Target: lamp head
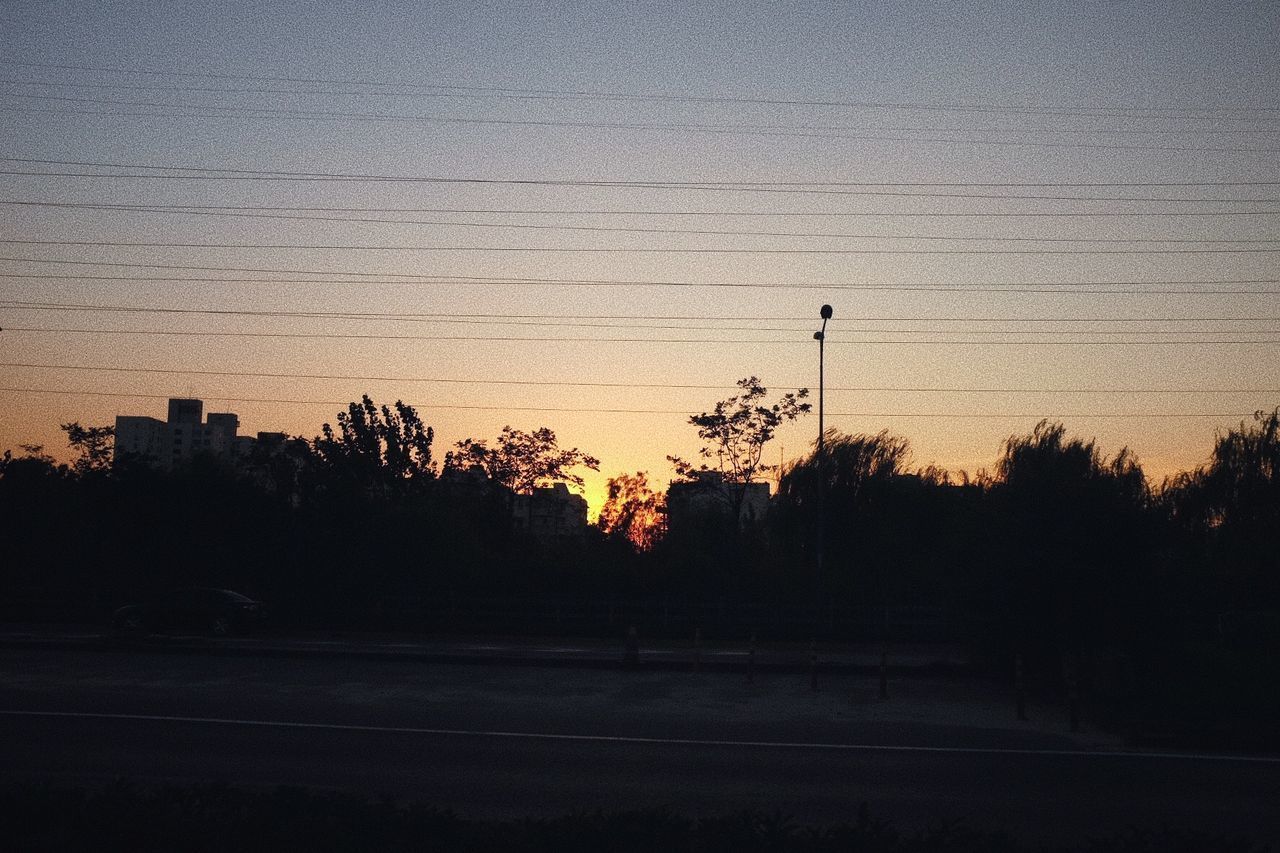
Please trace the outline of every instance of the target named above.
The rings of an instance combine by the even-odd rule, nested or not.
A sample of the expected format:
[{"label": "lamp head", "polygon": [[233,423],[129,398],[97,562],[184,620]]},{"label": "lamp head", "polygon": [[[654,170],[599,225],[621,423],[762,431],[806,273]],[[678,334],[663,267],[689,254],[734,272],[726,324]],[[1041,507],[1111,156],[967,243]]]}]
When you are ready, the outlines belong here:
[{"label": "lamp head", "polygon": [[831,319],[833,312],[832,306],[828,304],[821,305],[820,315],[823,320],[827,320]]}]

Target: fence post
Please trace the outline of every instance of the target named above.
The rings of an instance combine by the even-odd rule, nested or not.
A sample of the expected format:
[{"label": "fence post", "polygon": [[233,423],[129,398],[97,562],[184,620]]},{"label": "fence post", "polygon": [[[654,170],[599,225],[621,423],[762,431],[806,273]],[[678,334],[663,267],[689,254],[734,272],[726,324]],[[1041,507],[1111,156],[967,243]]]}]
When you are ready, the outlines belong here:
[{"label": "fence post", "polygon": [[1071,654],[1066,656],[1064,663],[1064,678],[1067,694],[1069,725],[1071,732],[1078,732],[1080,727],[1079,712],[1079,691],[1078,662],[1075,655]]},{"label": "fence post", "polygon": [[639,663],[639,657],[638,636],[636,626],[633,624],[629,626],[625,647],[624,658],[624,667],[631,669],[637,668]]},{"label": "fence post", "polygon": [[1029,720],[1026,713],[1026,691],[1024,667],[1024,660],[1021,654],[1015,655],[1015,683],[1017,718],[1020,722]]},{"label": "fence post", "polygon": [[881,699],[888,699],[887,668],[887,651],[882,651],[882,654],[879,669],[879,695]]},{"label": "fence post", "polygon": [[818,657],[816,639],[812,639],[810,646],[810,685],[812,691],[818,691]]},{"label": "fence post", "polygon": [[756,631],[751,633],[748,659],[747,680],[749,684],[754,683],[754,677],[756,653]]},{"label": "fence post", "polygon": [[693,669],[695,673],[700,672],[701,656],[701,650],[702,640],[700,627],[696,627],[694,634],[694,644]]}]

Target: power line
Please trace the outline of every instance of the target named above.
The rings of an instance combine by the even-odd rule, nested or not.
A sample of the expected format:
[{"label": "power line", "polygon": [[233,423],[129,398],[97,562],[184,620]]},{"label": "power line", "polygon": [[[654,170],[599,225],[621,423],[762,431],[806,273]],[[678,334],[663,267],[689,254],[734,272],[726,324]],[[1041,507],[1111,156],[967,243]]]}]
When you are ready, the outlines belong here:
[{"label": "power line", "polygon": [[[772,129],[739,125],[715,125],[574,121],[550,119],[506,119],[453,116],[345,112],[336,110],[294,109],[238,105],[190,104],[81,97],[5,93],[3,97],[31,100],[168,110],[164,112],[131,113],[107,110],[70,114],[132,116],[153,119],[238,119],[316,122],[365,122],[555,128],[797,138],[825,140],[876,141],[928,144],[932,143],[989,146],[1061,149],[1161,151],[1170,152],[1280,154],[1280,148],[1141,144],[1137,143],[1059,142],[1000,139],[981,139],[928,136],[883,135],[879,133],[840,132]],[[215,110],[213,114],[193,112],[189,110]],[[61,114],[62,110],[37,110]],[[25,108],[9,109],[16,112],[29,111]],[[995,131],[963,131],[970,134]]]},{"label": "power line", "polygon": [[[10,79],[0,79],[0,85],[15,85],[47,88],[163,92],[179,94],[274,95],[341,97],[377,97],[407,99],[474,97],[445,91],[394,92],[390,91],[301,89],[292,88],[183,86],[121,83],[54,82]],[[1277,129],[1239,128],[1204,128],[1192,130],[1176,128],[991,128],[959,127],[853,128],[844,126],[765,125],[760,127],[783,129],[787,128],[822,131],[871,130],[891,132],[966,132],[1067,133],[1154,135],[1183,134],[1275,134]],[[1230,118],[1225,120],[1251,122],[1255,120]],[[235,108],[221,105],[217,108]]]},{"label": "power line", "polygon": [[[1221,187],[1234,186],[1279,186],[1280,180],[1244,180],[1139,182],[1006,182],[902,181],[675,181],[663,180],[643,181],[533,178],[513,179],[481,178],[450,178],[434,176],[396,176],[360,173],[317,172],[182,165],[168,165],[34,158],[0,157],[0,162],[83,167],[215,173],[215,177],[230,175],[331,178],[402,181],[542,184],[559,186],[576,185],[595,187],[660,188],[721,188],[736,189],[766,187],[810,188],[823,187],[967,187],[1000,188],[1089,187],[1113,188],[1120,187],[1151,188]],[[1150,201],[1171,201],[1177,199],[1157,198]],[[1230,199],[1234,201],[1260,201],[1256,199]]]},{"label": "power line", "polygon": [[[434,377],[288,373],[247,371],[218,371],[203,369],[172,369],[29,363],[0,363],[1,368],[42,369],[139,374],[186,375],[229,377],[425,383],[436,384],[606,388],[611,389],[710,390],[718,391],[731,390],[733,386],[725,383],[717,384],[575,381],[535,380],[467,379]],[[1218,388],[1196,389],[1142,388],[1022,388],[829,386],[826,390],[834,392],[888,393],[1050,394],[1280,394],[1280,388]],[[773,383],[784,387],[799,386],[795,383]]]},{"label": "power line", "polygon": [[[1071,418],[1136,419],[1202,418],[1221,419],[1251,418],[1256,412],[1238,413],[1113,413],[1040,414],[920,412],[829,412],[830,417],[965,419],[1067,419]],[[426,410],[432,409],[512,412],[668,415],[690,416],[688,412],[675,410],[557,407],[495,406],[444,404],[421,404],[414,407]],[[0,392],[122,398],[155,399],[171,399],[169,394],[111,392],[58,389],[0,387]],[[354,401],[324,400],[272,399],[201,395],[201,399],[228,402],[303,405],[347,406]]]},{"label": "power line", "polygon": [[113,179],[257,181],[370,183],[404,183],[525,186],[606,189],[634,189],[789,194],[809,194],[833,196],[862,196],[916,198],[959,198],[1004,201],[1154,202],[1165,203],[1255,203],[1280,204],[1280,198],[1237,198],[1209,197],[1193,198],[1114,196],[1015,195],[832,189],[808,189],[800,187],[733,185],[721,184],[709,185],[651,182],[603,182],[512,179],[332,175],[245,174],[163,174],[0,170],[0,175],[28,177],[47,177]]},{"label": "power line", "polygon": [[[687,321],[680,325],[661,325],[620,322],[631,318],[510,318],[499,314],[482,317],[459,317],[447,315],[416,315],[380,313],[271,311],[240,309],[195,309],[44,303],[9,300],[0,300],[0,309],[24,311],[49,311],[251,317],[378,322],[401,322],[493,326],[710,331],[806,332],[804,327],[722,326],[691,325],[687,323],[710,318],[679,317],[671,319]],[[860,328],[843,326],[848,333],[997,335],[1002,334],[1051,335],[1158,335],[1183,334],[1190,330],[1159,330],[1137,329],[1107,330],[1047,330],[1022,328],[997,330],[906,328]],[[1280,329],[1240,329],[1222,330],[1191,330],[1203,335],[1250,334],[1280,334]],[[1004,322],[1008,323],[1055,322],[1051,320],[1014,319],[994,321],[977,318],[943,318],[943,321],[974,323]],[[905,322],[930,322],[930,318],[897,318]],[[1262,322],[1255,318],[1238,318],[1232,322]],[[1125,322],[1155,322],[1154,320],[1130,319]],[[871,317],[867,322],[887,322]],[[1096,320],[1079,320],[1075,322],[1100,322]],[[860,322],[851,317],[844,322]],[[802,317],[794,322],[804,322]]]},{"label": "power line", "polygon": [[[279,118],[299,117],[305,120],[345,119],[417,122],[646,130],[772,135],[826,138],[882,139],[865,133],[1023,133],[1052,134],[1065,133],[1162,135],[1199,133],[1274,134],[1280,129],[1185,130],[1168,128],[1136,130],[1108,128],[1048,128],[914,127],[857,127],[844,125],[679,123],[491,119],[457,116],[391,114],[274,107],[257,107],[239,104],[179,103],[17,93],[9,92],[3,96],[19,99],[169,109],[196,110],[201,109],[258,114],[250,117]],[[39,83],[0,80],[0,84],[54,87],[93,87],[93,84]],[[250,94],[254,91],[192,89],[179,87],[159,87],[160,91],[184,92],[209,91],[227,94]],[[1157,146],[1158,150],[1253,151],[1260,149],[1214,148],[1177,146]],[[275,93],[317,95],[342,93],[303,92],[293,90],[269,90]],[[172,114],[142,113],[152,117],[193,117],[190,113]],[[1151,147],[1082,144],[1078,146],[1072,144],[1060,147]],[[1040,144],[1012,142],[988,142],[988,144]],[[928,141],[981,142],[977,140],[933,140]],[[99,83],[98,88],[122,88]],[[122,87],[153,90],[149,87]],[[893,141],[905,141],[894,136]]]},{"label": "power line", "polygon": [[[57,107],[33,107],[3,105],[0,111],[12,114],[134,118],[176,121],[196,119],[200,120],[341,123],[360,121],[406,124],[423,124],[454,121],[483,124],[526,124],[538,126],[555,126],[549,121],[528,121],[524,122],[471,119],[441,119],[430,117],[413,118],[395,115],[351,116],[346,117],[317,114],[290,115],[284,114],[269,115],[241,112],[198,112],[196,107],[183,107],[184,112],[122,109],[73,109]],[[1168,146],[1039,142],[941,137],[906,137],[865,134],[831,134],[750,130],[737,131],[667,125],[642,125],[630,129],[649,131],[668,131],[772,137],[914,143],[1056,148],[1095,148],[1232,153],[1272,153],[1272,149],[1189,146]],[[1167,129],[1169,133],[1218,133],[1210,129],[1188,130]],[[1187,116],[1177,120],[1221,121],[1220,118]],[[1250,119],[1253,124],[1276,122],[1280,119]],[[1009,133],[1033,133],[1038,131],[1027,129],[1008,129]],[[1272,133],[1280,130],[1260,129],[1240,132]],[[1085,132],[1058,128],[1057,133]],[[997,132],[993,130],[974,129],[970,133]],[[1131,131],[1116,130],[1092,132],[1127,133]],[[231,110],[235,108],[209,106],[213,109]],[[1150,117],[1169,121],[1173,117]],[[565,123],[568,127],[582,127],[578,125]],[[612,126],[602,123],[601,127],[607,128]],[[1244,119],[1226,119],[1238,122]]]},{"label": "power line", "polygon": [[[424,319],[493,321],[507,319],[550,319],[570,321],[638,320],[655,321],[767,321],[810,323],[812,318],[795,316],[777,317],[670,314],[625,315],[545,313],[535,314],[475,312],[375,312],[226,309],[195,309],[140,306],[42,302],[26,300],[0,300],[7,307],[116,311],[134,313],[171,313],[220,314],[254,316],[353,319],[383,319],[387,320]],[[846,322],[951,322],[974,323],[1054,323],[1235,322],[1280,322],[1280,317],[1166,317],[1152,316],[1130,317],[1028,317],[1016,316],[994,317],[920,316],[853,316],[841,318]]]},{"label": "power line", "polygon": [[1012,105],[799,99],[626,92],[598,90],[546,89],[430,83],[426,84],[354,79],[279,76],[173,70],[151,70],[68,64],[22,62],[14,60],[0,60],[0,64],[19,67],[152,76],[398,88],[413,86],[423,89],[500,94],[507,97],[530,96],[557,98],[694,103],[719,103],[968,112],[1144,118],[1210,118],[1195,116],[1158,116],[1162,112],[1186,113],[1205,112],[1279,112],[1280,107],[1257,106],[1175,107],[1093,107],[1089,112],[1063,107],[1032,107]]},{"label": "power line", "polygon": [[[1280,252],[1280,247],[1267,248],[1143,249],[948,249],[818,248],[606,247],[531,246],[417,246],[394,245],[180,242],[105,241],[101,240],[45,240],[0,238],[0,243],[14,245],[75,246],[123,248],[288,250],[293,251],[344,251],[546,253],[569,254],[660,254],[827,255],[906,254],[972,255],[1139,255],[1162,254],[1248,254]],[[887,235],[870,239],[973,239],[1001,242],[1002,238],[934,238],[893,237]],[[1280,240],[1271,239],[1260,242],[1276,243]],[[1158,241],[1163,242],[1203,242],[1199,241]],[[1091,242],[1085,239],[1071,242]],[[1247,243],[1252,241],[1227,241]]]},{"label": "power line", "polygon": [[[209,309],[134,308],[118,306],[65,305],[46,305],[0,301],[0,310],[96,312],[123,314],[156,314],[263,317],[303,319],[346,320],[374,322],[407,322],[437,324],[571,328],[632,329],[707,331],[802,332],[806,329],[796,327],[724,326],[659,325],[618,322],[546,321],[527,319],[477,319],[391,315],[349,314],[338,312],[322,313]],[[1123,332],[1105,332],[1105,334],[1123,334]],[[1273,333],[1280,334],[1280,328]]]},{"label": "power line", "polygon": [[[147,281],[183,283],[287,284],[410,285],[435,284],[595,287],[739,288],[808,290],[992,293],[1028,293],[1094,295],[1160,295],[1216,296],[1233,295],[1278,295],[1280,290],[1205,290],[1137,289],[1148,285],[1225,285],[1280,284],[1280,279],[1235,279],[1088,281],[1036,283],[975,283],[955,285],[941,283],[887,284],[704,282],[668,280],[575,279],[494,277],[385,272],[286,269],[164,264],[136,262],[116,262],[0,256],[0,261],[43,264],[199,271],[321,276],[332,275],[360,277],[356,279],[319,279],[164,277],[154,278],[12,273],[0,273],[0,278],[29,278],[39,280],[68,280]],[[1126,288],[1101,290],[1097,287]]]},{"label": "power line", "polygon": [[[345,340],[355,339],[454,342],[462,341],[475,342],[572,343],[608,344],[613,343],[755,345],[809,345],[807,339],[775,339],[580,337],[546,337],[469,335],[463,336],[383,334],[264,332],[190,330],[61,328],[4,326],[1,333],[82,334],[234,338],[322,339]],[[901,345],[918,346],[941,345],[972,346],[1216,346],[1224,345],[1265,346],[1280,344],[1280,338],[1259,340],[1080,340],[1058,341],[1032,340],[982,340],[930,339],[920,340],[888,339],[836,340],[827,342],[838,345]]]},{"label": "power line", "polygon": [[795,232],[637,227],[631,226],[589,226],[579,225],[456,221],[452,220],[414,220],[324,216],[305,216],[227,211],[158,209],[147,206],[101,205],[0,200],[0,204],[118,212],[122,211],[166,215],[206,216],[294,221],[416,225],[473,228],[621,233],[662,234],[700,236],[746,236],[761,237],[868,239],[1029,242],[1117,243],[1227,243],[1244,244],[1280,242],[1280,238],[1254,238],[1236,239],[1214,238],[1144,238],[992,237],[930,235],[895,235],[819,232]]},{"label": "power line", "polygon": [[[202,205],[134,204],[79,202],[50,202],[30,200],[0,200],[0,204],[62,208],[156,212],[250,212],[255,211],[339,213],[404,213],[498,215],[728,217],[971,217],[989,218],[1080,217],[1200,217],[1269,216],[1280,215],[1280,210],[1195,211],[1056,211],[1009,212],[965,211],[875,211],[785,210],[763,211],[756,210],[622,209],[473,208],[333,207]],[[339,221],[423,224],[401,219],[369,219],[353,218],[334,220]],[[322,217],[296,217],[303,219],[329,220]]]}]

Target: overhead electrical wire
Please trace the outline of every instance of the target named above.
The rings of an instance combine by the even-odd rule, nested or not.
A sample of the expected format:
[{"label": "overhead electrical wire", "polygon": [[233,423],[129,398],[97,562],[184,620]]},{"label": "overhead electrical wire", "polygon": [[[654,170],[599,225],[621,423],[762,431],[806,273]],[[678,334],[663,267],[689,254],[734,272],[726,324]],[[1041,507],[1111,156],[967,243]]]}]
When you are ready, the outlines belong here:
[{"label": "overhead electrical wire", "polygon": [[1239,203],[1280,204],[1280,197],[1198,197],[1104,196],[955,193],[806,188],[802,186],[704,184],[661,182],[603,182],[527,179],[412,177],[303,174],[165,174],[8,170],[0,170],[0,176],[110,179],[262,181],[336,183],[404,183],[557,187],[599,189],[629,189],[849,196],[916,198],[957,198],[999,201],[1060,201],[1158,203]]},{"label": "overhead electrical wire", "polygon": [[[688,323],[710,318],[684,317],[671,319],[687,321],[680,325],[654,325],[664,320],[641,323],[626,322],[629,318],[605,318],[509,317],[494,314],[481,317],[461,317],[445,315],[366,314],[343,312],[315,312],[144,307],[46,303],[0,300],[0,310],[129,314],[153,314],[245,317],[494,326],[706,331],[807,332],[803,327],[731,326],[688,325]],[[855,333],[997,335],[1002,334],[1051,335],[1156,335],[1185,334],[1190,331],[1203,335],[1250,334],[1280,334],[1280,329],[1188,329],[1157,330],[1147,329],[1095,330],[1085,329],[1053,330],[1021,328],[1005,329],[862,328],[845,326],[844,331]],[[896,318],[904,322],[1011,323],[1056,322],[1052,320],[1013,319],[994,321],[978,318]],[[845,322],[894,322],[889,319],[870,318],[861,321],[848,317]],[[1229,322],[1263,322],[1254,318],[1240,318]],[[1144,319],[1128,319],[1128,323],[1157,322]],[[1076,323],[1107,321],[1077,319]]]},{"label": "overhead electrical wire", "polygon": [[[221,331],[202,330],[30,327],[4,325],[0,333],[79,334],[232,338],[366,340],[400,340],[450,342],[466,341],[471,342],[573,343],[607,344],[611,343],[753,345],[810,345],[802,336],[794,339],[664,338],[614,337],[544,337],[534,336],[373,334]],[[892,339],[833,340],[826,343],[837,345],[903,345],[920,346],[945,345],[968,346],[1159,346],[1174,345],[1197,346],[1270,346],[1280,344],[1280,338],[1258,340],[1215,340],[1195,339],[1173,340],[1070,340],[1066,341],[1024,340]],[[958,330],[945,334],[962,334]]]},{"label": "overhead electrical wire", "polygon": [[[319,276],[335,275],[350,277],[341,279],[311,278],[307,279],[198,277],[176,278],[166,276],[151,278],[0,272],[0,278],[27,278],[47,280],[73,280],[144,281],[187,283],[371,285],[436,285],[447,284],[478,285],[599,287],[735,288],[853,291],[881,291],[993,293],[1036,293],[1092,295],[1185,295],[1208,296],[1239,295],[1277,295],[1280,290],[1260,289],[1226,290],[1219,286],[1280,284],[1280,279],[1226,279],[1079,281],[1038,283],[1012,282],[999,283],[985,282],[956,285],[945,283],[911,283],[889,284],[702,282],[670,280],[582,279],[444,275],[413,273],[236,267],[100,261],[0,256],[0,261],[24,263],[197,271]],[[1202,285],[1219,287],[1213,290],[1149,289],[1149,285]]]},{"label": "overhead electrical wire", "polygon": [[[1120,413],[1106,412],[1067,414],[964,413],[937,412],[827,412],[828,417],[903,418],[923,417],[937,419],[1066,419],[1070,418],[1135,419],[1207,418],[1217,419],[1251,417],[1256,413]],[[414,406],[425,411],[436,410],[471,410],[505,412],[538,412],[561,413],[676,415],[688,418],[689,412],[678,410],[520,406],[491,406],[430,403]],[[157,399],[170,399],[172,395],[165,394],[12,387],[0,387],[0,392],[122,398]],[[352,401],[247,398],[202,394],[201,399],[225,402],[307,405],[348,406]]]},{"label": "overhead electrical wire", "polygon": [[1173,237],[1111,238],[1031,237],[1009,236],[992,237],[929,235],[894,235],[845,233],[638,227],[634,226],[596,226],[586,225],[459,221],[453,220],[415,220],[322,216],[295,216],[272,213],[260,213],[214,210],[186,210],[135,205],[102,205],[0,200],[0,205],[31,206],[67,209],[156,214],[174,216],[204,216],[312,222],[333,222],[500,229],[711,236],[749,236],[754,237],[931,240],[1026,242],[1138,243],[1266,243],[1280,242],[1280,238],[1183,238]]},{"label": "overhead electrical wire", "polygon": [[[795,316],[777,317],[670,314],[626,315],[546,313],[537,314],[469,312],[378,312],[231,309],[170,308],[166,307],[43,302],[24,300],[0,299],[0,307],[20,307],[108,311],[136,313],[219,314],[246,316],[392,320],[412,320],[425,319],[459,320],[550,319],[566,321],[640,320],[659,321],[739,321],[809,323],[812,318]],[[1280,317],[1168,317],[1152,316],[1130,317],[1049,317],[1043,316],[1023,317],[1015,316],[993,317],[921,316],[853,316],[841,318],[846,322],[1069,323],[1232,322],[1280,322]]]},{"label": "overhead electrical wire", "polygon": [[[201,165],[167,165],[22,157],[0,157],[0,162],[40,165],[212,173],[215,178],[232,175],[330,178],[453,183],[457,182],[639,188],[706,188],[711,187],[735,189],[766,187],[808,188],[823,187],[934,187],[1031,188],[1061,187],[1108,188],[1154,188],[1279,186],[1280,180],[1154,181],[1057,182],[959,181],[854,181],[815,180],[807,181],[718,181],[628,180],[529,178],[457,178],[434,176],[402,176],[374,174],[239,168]],[[1171,201],[1164,197],[1156,201]]]},{"label": "overhead electrical wire", "polygon": [[[1150,181],[1019,182],[999,181],[836,181],[829,180],[809,181],[631,181],[588,179],[521,179],[520,182],[550,183],[579,183],[595,186],[709,186],[745,187],[762,186],[923,187],[1175,187],[1267,186],[1280,185],[1280,180]],[[0,157],[0,162],[77,166],[249,174],[354,177],[398,180],[400,177],[353,173],[305,172],[208,166],[162,165],[95,161]],[[437,178],[423,178],[408,176],[406,180],[441,180]],[[493,179],[499,183],[512,181]]]},{"label": "overhead electrical wire", "polygon": [[[156,165],[87,161],[67,161],[31,158],[0,157],[0,161],[25,165],[50,165],[104,169],[134,169],[138,172],[78,172],[38,170],[0,170],[0,175],[35,177],[57,177],[127,179],[403,183],[554,187],[597,189],[644,189],[661,190],[922,198],[966,198],[1005,201],[1044,201],[1182,203],[1229,203],[1280,204],[1280,198],[1067,195],[904,191],[900,188],[923,190],[934,188],[985,188],[1010,189],[1053,188],[1136,188],[1267,187],[1280,185],[1280,181],[1160,182],[1104,182],[1086,183],[1050,182],[968,182],[848,182],[820,181],[798,182],[768,181],[738,182],[706,181],[633,181],[576,179],[407,176],[355,173],[240,169],[224,167]],[[897,187],[888,190],[870,188]]]},{"label": "overhead electrical wire", "polygon": [[1018,105],[901,102],[856,100],[773,98],[744,96],[655,93],[469,85],[450,83],[411,83],[362,79],[284,76],[171,69],[167,70],[0,60],[0,64],[17,67],[99,73],[154,76],[396,88],[414,86],[422,89],[499,94],[505,97],[524,96],[556,98],[693,103],[717,103],[963,112],[983,112],[1049,115],[1100,116],[1162,117],[1159,113],[1219,113],[1219,119],[1222,113],[1280,112],[1280,107],[1257,105],[1146,107],[1128,105],[1121,107],[1095,107],[1084,109]]},{"label": "overhead electrical wire", "polygon": [[[444,377],[295,373],[244,371],[222,371],[203,369],[121,367],[97,365],[70,365],[14,362],[0,363],[0,367],[15,369],[37,369],[148,374],[213,376],[223,377],[428,383],[435,384],[525,386],[532,387],[575,387],[621,389],[699,390],[728,390],[735,386],[724,383],[719,384],[490,379]],[[826,388],[828,392],[905,393],[1034,394],[1280,394],[1280,388],[1041,388],[849,386],[834,385]],[[787,387],[800,384],[780,382],[775,384]]]},{"label": "overhead electrical wire", "polygon": [[[580,121],[549,119],[507,119],[466,116],[417,115],[347,112],[326,110],[172,103],[64,96],[0,93],[0,97],[108,106],[136,107],[170,111],[133,113],[113,110],[67,111],[57,109],[3,108],[14,112],[145,117],[151,119],[238,119],[313,122],[374,122],[379,123],[472,125],[496,127],[524,127],[701,134],[835,140],[1062,149],[1158,151],[1169,152],[1270,154],[1280,153],[1280,148],[1198,145],[1168,145],[1071,141],[1057,142],[1009,139],[982,139],[935,136],[884,135],[904,132],[889,129],[881,133],[771,129],[738,125],[715,125]],[[993,131],[963,131],[967,133],[989,133]]]},{"label": "overhead electrical wire", "polygon": [[604,182],[515,179],[335,175],[277,174],[246,175],[242,174],[167,174],[0,170],[1,176],[109,179],[262,181],[336,183],[405,183],[558,187],[596,189],[628,189],[787,194],[913,198],[954,198],[996,201],[1046,201],[1221,204],[1232,203],[1280,204],[1280,197],[1208,197],[1104,196],[956,193],[804,188],[804,187],[684,184],[652,182]]},{"label": "overhead electrical wire", "polygon": [[[997,211],[889,211],[775,210],[603,209],[485,208],[434,207],[430,208],[235,205],[69,202],[0,199],[2,205],[77,209],[183,213],[194,212],[275,212],[457,214],[482,215],[623,216],[708,217],[962,217],[974,218],[1099,217],[1219,217],[1280,215],[1280,210],[1192,211],[1151,210],[1147,211],[1037,211],[1019,212]],[[393,224],[420,224],[411,220],[313,217],[280,217],[322,221],[383,222]]]},{"label": "overhead electrical wire", "polygon": [[[784,124],[741,124],[677,123],[488,119],[465,116],[413,115],[351,112],[273,107],[257,107],[239,104],[177,103],[31,94],[8,92],[0,95],[20,99],[188,110],[207,109],[229,112],[240,111],[282,117],[300,116],[305,119],[343,119],[511,125],[554,126],[581,128],[624,129],[754,134],[828,138],[879,138],[864,133],[974,133],[1052,134],[1065,133],[1115,135],[1123,134],[1164,135],[1216,134],[1220,133],[1264,135],[1280,133],[1280,128],[1253,129],[1203,129],[1191,130],[1168,128],[1131,130],[1122,128],[1058,128],[936,127],[924,126],[908,127]],[[46,83],[42,84],[24,81],[0,80],[0,85],[31,85],[65,88],[92,88],[92,84]],[[193,89],[162,87],[163,91],[219,92],[228,94],[249,93],[253,91]],[[1258,150],[1252,149],[1184,148],[1178,145],[1171,150]],[[269,90],[276,93],[319,95],[333,93]],[[105,83],[98,88],[122,88]],[[1099,146],[1085,145],[1085,147],[1131,147],[1105,145]],[[159,113],[144,113],[158,117],[168,117]],[[1168,150],[1161,145],[1156,150]],[[189,113],[177,116],[191,117]]]},{"label": "overhead electrical wire", "polygon": [[[343,244],[243,243],[209,242],[81,240],[42,240],[0,237],[0,244],[17,245],[184,249],[227,249],[312,251],[462,252],[588,254],[732,254],[755,255],[851,255],[884,254],[973,255],[1139,255],[1164,254],[1247,254],[1280,252],[1280,247],[1170,249],[1166,248],[1086,249],[1047,248],[1012,249],[817,248],[622,247],[540,246],[480,246],[446,245],[430,246]],[[919,237],[882,235],[863,239],[977,240],[989,242],[1002,242],[1002,238]],[[1232,243],[1280,243],[1280,239],[1225,241]],[[1162,243],[1219,242],[1191,240],[1157,240]],[[1088,243],[1099,241],[1066,239],[1066,242]],[[1145,242],[1124,240],[1120,242]]]},{"label": "overhead electrical wire", "polygon": [[[182,94],[251,95],[284,95],[308,97],[377,97],[399,99],[415,99],[470,96],[438,91],[402,92],[387,91],[243,87],[180,86],[131,83],[95,83],[79,81],[41,81],[0,78],[0,85],[61,89],[85,89],[158,92]],[[929,127],[876,127],[864,128],[824,125],[746,125],[763,129],[784,129],[830,131],[868,130],[888,132],[1030,133],[1037,134],[1071,133],[1076,134],[1171,135],[1206,134],[1271,134],[1280,132],[1280,128],[1151,128],[1095,127],[1087,128]],[[1227,121],[1257,123],[1250,119],[1226,118]],[[219,108],[234,108],[234,105],[218,105]]]}]

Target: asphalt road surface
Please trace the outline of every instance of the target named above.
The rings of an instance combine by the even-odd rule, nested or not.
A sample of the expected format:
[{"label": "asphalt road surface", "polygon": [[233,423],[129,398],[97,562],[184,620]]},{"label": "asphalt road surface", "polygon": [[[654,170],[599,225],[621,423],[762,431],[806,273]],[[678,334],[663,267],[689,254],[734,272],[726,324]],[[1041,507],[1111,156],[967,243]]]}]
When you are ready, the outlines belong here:
[{"label": "asphalt road surface", "polygon": [[508,817],[664,806],[690,815],[721,814],[745,808],[787,812],[801,823],[852,821],[861,802],[905,829],[962,817],[972,826],[1004,829],[1022,840],[1076,840],[1133,825],[1175,825],[1248,835],[1257,841],[1280,841],[1280,758],[1129,751],[1099,732],[1069,737],[1050,708],[1032,707],[1032,725],[1013,722],[1003,695],[992,687],[934,679],[896,682],[890,700],[880,701],[874,679],[828,679],[815,694],[802,676],[758,677],[753,684],[735,674],[643,673],[400,663],[235,658],[24,649],[0,651],[0,774],[7,779],[42,778],[78,785],[124,776],[147,781],[221,781],[253,785],[304,785],[431,802],[467,816]]}]

